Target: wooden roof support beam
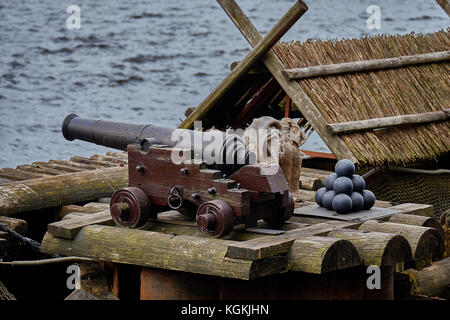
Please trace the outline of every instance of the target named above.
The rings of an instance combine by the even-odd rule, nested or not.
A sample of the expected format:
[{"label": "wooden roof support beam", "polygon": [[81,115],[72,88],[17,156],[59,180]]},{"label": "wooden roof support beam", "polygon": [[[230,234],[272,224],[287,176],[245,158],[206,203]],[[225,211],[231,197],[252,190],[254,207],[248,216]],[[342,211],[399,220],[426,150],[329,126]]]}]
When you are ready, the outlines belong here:
[{"label": "wooden roof support beam", "polygon": [[282,71],[288,79],[302,79],[335,75],[358,72],[363,72],[388,69],[403,67],[407,67],[413,65],[435,63],[449,61],[450,59],[450,51],[443,51],[439,52],[433,52],[429,53],[405,56],[389,58],[368,60],[357,61],[325,65],[320,65],[302,68],[289,69]]},{"label": "wooden roof support beam", "polygon": [[[334,153],[341,158],[346,158],[355,163],[359,162],[347,146],[342,141],[340,138],[328,132],[326,129],[327,122],[323,116],[306,94],[298,82],[289,79],[281,72],[286,68],[273,50],[270,50],[261,60],[296,106],[306,119],[311,123],[313,127],[331,150]],[[233,22],[241,32],[250,44],[254,47],[259,43],[262,38],[248,18],[234,0],[217,0]]]},{"label": "wooden roof support beam", "polygon": [[447,14],[450,18],[450,1],[448,0],[436,0],[437,2]]},{"label": "wooden roof support beam", "polygon": [[421,124],[440,121],[444,121],[450,118],[450,108],[440,111],[436,111],[423,113],[388,117],[364,120],[355,121],[340,123],[327,124],[327,130],[332,134],[343,134],[380,128],[404,126],[403,125]]},{"label": "wooden roof support beam", "polygon": [[263,39],[254,45],[254,48],[228,75],[208,96],[195,110],[180,126],[180,128],[191,128],[195,120],[200,119],[210,110],[239,79],[248,72],[251,67],[269,50],[273,47],[290,28],[308,9],[302,0],[297,1],[283,17],[267,34]]}]

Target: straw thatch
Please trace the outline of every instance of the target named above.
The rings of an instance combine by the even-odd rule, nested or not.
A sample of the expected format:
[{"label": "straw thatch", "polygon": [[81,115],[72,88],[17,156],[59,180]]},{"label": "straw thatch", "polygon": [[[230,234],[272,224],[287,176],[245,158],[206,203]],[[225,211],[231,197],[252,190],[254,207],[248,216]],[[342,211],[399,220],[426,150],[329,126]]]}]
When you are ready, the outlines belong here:
[{"label": "straw thatch", "polygon": [[[434,63],[395,69],[322,77],[300,80],[299,83],[311,100],[322,114],[328,123],[334,123],[419,113],[442,110],[450,107],[450,63]],[[336,41],[316,41],[279,43],[273,48],[287,68],[298,68],[319,65],[403,56],[448,50],[450,46],[450,35],[449,30],[426,35],[413,34],[394,36],[378,36]],[[402,164],[427,159],[432,159],[450,151],[450,121],[341,135],[342,139],[361,164],[378,165],[388,163]]]}]

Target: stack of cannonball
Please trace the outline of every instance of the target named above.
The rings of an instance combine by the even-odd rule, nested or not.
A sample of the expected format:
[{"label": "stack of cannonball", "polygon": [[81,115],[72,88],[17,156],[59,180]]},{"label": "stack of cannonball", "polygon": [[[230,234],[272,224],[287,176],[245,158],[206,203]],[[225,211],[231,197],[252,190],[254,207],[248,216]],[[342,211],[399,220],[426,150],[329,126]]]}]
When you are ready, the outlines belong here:
[{"label": "stack of cannonball", "polygon": [[338,161],[335,167],[335,173],[329,175],[325,181],[325,186],[316,191],[315,200],[318,205],[329,210],[333,210],[340,214],[344,214],[361,210],[369,210],[375,203],[375,195],[370,191],[365,189],[365,180],[359,175],[355,174],[355,166],[350,160],[345,159]]}]

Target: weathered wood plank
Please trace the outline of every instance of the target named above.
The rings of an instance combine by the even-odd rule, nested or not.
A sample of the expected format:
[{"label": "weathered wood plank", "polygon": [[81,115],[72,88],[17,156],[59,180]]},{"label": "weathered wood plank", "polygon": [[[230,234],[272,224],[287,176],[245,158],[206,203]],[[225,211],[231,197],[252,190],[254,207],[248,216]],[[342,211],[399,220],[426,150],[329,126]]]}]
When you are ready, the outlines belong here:
[{"label": "weathered wood plank", "polygon": [[52,163],[40,162],[33,162],[33,164],[32,165],[37,167],[40,168],[48,168],[57,170],[62,171],[62,174],[71,173],[81,172],[86,171],[85,169],[81,168],[74,167],[61,164]]},{"label": "weathered wood plank", "polygon": [[432,217],[416,215],[406,214],[400,213],[402,214],[395,214],[389,218],[389,222],[405,224],[419,226],[434,228],[441,232],[443,235],[443,231],[442,226],[438,220],[436,218]]},{"label": "weathered wood plank", "polygon": [[115,164],[108,162],[100,161],[78,156],[75,156],[70,158],[70,161],[74,163],[84,164],[93,166],[97,168],[107,167],[111,167],[116,166]]},{"label": "weathered wood plank", "polygon": [[304,1],[298,0],[270,31],[266,35],[265,37],[253,45],[254,49],[250,51],[247,55],[228,75],[208,96],[192,113],[189,117],[186,118],[180,126],[180,128],[191,128],[195,120],[201,119],[225,94],[258,60],[268,52],[272,47],[308,9]]},{"label": "weathered wood plank", "polygon": [[0,216],[0,224],[4,224],[6,225],[12,230],[24,236],[28,229],[28,225],[26,221],[22,219],[12,218],[13,217]]},{"label": "weathered wood plank", "polygon": [[48,224],[48,232],[56,237],[67,239],[73,239],[76,235],[82,228],[86,226],[95,224],[108,225],[114,225],[114,222],[111,216],[109,211],[100,212],[71,218],[72,219],[66,219],[52,223]]},{"label": "weathered wood plank", "polygon": [[[346,158],[355,163],[359,162],[354,155],[338,136],[333,135],[326,130],[327,121],[306,94],[298,82],[288,79],[281,71],[286,68],[273,50],[270,50],[261,60],[296,106],[302,114],[310,123],[331,150],[339,159]],[[248,18],[234,0],[217,0],[230,18],[247,40],[254,48],[261,40],[261,36]]]},{"label": "weathered wood plank", "polygon": [[190,236],[162,234],[155,232],[106,226],[92,225],[82,228],[73,240],[69,240],[55,237],[48,232],[43,239],[41,251],[47,253],[57,253],[61,255],[67,255],[94,258],[92,259],[152,267],[164,269],[181,271],[247,280],[271,274],[275,274],[286,270],[286,257],[278,257],[256,260],[235,259],[226,257],[227,247],[234,242],[228,240],[194,237]]},{"label": "weathered wood plank", "polygon": [[287,78],[297,80],[317,77],[321,77],[358,72],[363,72],[381,70],[403,67],[408,67],[414,65],[444,62],[450,60],[450,51],[443,51],[441,52],[435,52],[389,58],[357,61],[333,64],[312,66],[303,68],[287,69],[283,71],[283,72]]},{"label": "weathered wood plank", "polygon": [[69,162],[71,161],[61,160],[50,160],[49,163],[53,164],[57,164],[64,165],[70,167],[80,168],[86,170],[94,170],[98,168],[92,165],[88,165],[83,163]]},{"label": "weathered wood plank", "polygon": [[397,205],[390,207],[390,208],[394,210],[398,210],[402,213],[412,215],[424,216],[429,217],[433,217],[433,207],[432,205],[424,204],[405,203]]},{"label": "weathered wood plank", "polygon": [[111,196],[114,191],[127,186],[128,182],[128,167],[114,167],[102,169],[62,175],[7,184],[0,186],[0,215],[12,215],[20,212],[33,211],[40,209],[53,207],[97,199],[101,197]]},{"label": "weathered wood plank", "polygon": [[348,122],[327,124],[327,130],[333,134],[345,134],[381,128],[385,128],[427,123],[440,121],[444,121],[450,118],[450,109],[439,111],[435,111],[417,114],[413,114],[396,116],[372,119],[353,121]]},{"label": "weathered wood plank", "polygon": [[90,207],[85,207],[77,205],[70,205],[72,204],[68,205],[62,206],[58,214],[58,215],[61,219],[66,215],[75,212],[90,213],[88,214],[94,213],[101,212],[99,211],[104,211],[104,208]]}]

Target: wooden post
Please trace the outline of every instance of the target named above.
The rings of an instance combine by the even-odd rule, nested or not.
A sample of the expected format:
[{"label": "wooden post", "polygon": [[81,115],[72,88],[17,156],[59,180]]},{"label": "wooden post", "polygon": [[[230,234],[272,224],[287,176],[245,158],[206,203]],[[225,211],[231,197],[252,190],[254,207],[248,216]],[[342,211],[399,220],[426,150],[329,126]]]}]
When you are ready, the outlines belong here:
[{"label": "wooden post", "polygon": [[[327,121],[306,94],[298,82],[289,79],[281,72],[285,67],[274,51],[270,49],[262,60],[266,67],[271,73],[302,114],[310,123],[331,150],[334,153],[341,158],[346,158],[357,164],[357,159],[346,145],[342,141],[339,137],[333,135],[326,130]],[[250,44],[254,47],[260,42],[261,36],[248,18],[234,0],[217,0],[228,15]]]},{"label": "wooden post", "polygon": [[298,0],[276,25],[272,28],[262,40],[255,44],[254,48],[228,75],[207,97],[180,126],[180,128],[191,128],[195,120],[200,119],[207,113],[242,76],[246,74],[249,69],[273,46],[308,9],[302,0]]},{"label": "wooden post", "polygon": [[304,79],[316,77],[321,77],[333,75],[337,75],[356,72],[363,72],[388,69],[411,66],[412,65],[425,64],[443,62],[450,60],[450,51],[444,51],[440,52],[434,52],[414,55],[380,59],[366,60],[342,63],[325,65],[321,65],[302,68],[288,69],[282,72],[290,79]]},{"label": "wooden post", "polygon": [[327,124],[327,129],[333,134],[345,134],[354,132],[365,131],[372,129],[394,127],[408,125],[428,123],[432,122],[443,121],[450,119],[450,109],[446,109],[441,111],[425,112],[427,113],[405,115],[371,119],[354,121],[339,123]]},{"label": "wooden post", "polygon": [[36,179],[12,183],[0,186],[0,215],[13,215],[21,212],[34,211],[40,209],[93,200],[103,197],[110,196],[115,190],[128,186],[128,167],[114,167],[89,171],[85,171],[46,178]]}]

